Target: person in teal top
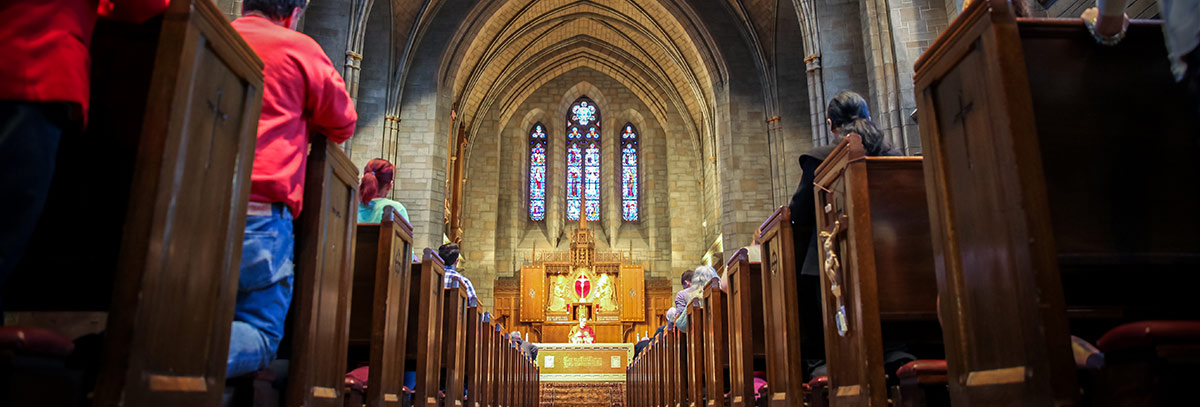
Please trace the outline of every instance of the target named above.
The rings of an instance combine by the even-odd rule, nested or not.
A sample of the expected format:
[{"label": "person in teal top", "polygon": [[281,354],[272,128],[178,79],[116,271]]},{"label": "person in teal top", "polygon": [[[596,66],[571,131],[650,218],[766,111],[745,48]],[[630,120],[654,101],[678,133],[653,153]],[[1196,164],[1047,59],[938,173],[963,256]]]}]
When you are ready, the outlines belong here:
[{"label": "person in teal top", "polygon": [[359,223],[379,223],[382,219],[385,207],[393,207],[398,214],[408,222],[409,218],[406,209],[401,203],[384,197],[390,191],[394,184],[394,174],[395,166],[386,160],[377,158],[369,161],[366,165],[360,185],[360,202],[357,219]]}]

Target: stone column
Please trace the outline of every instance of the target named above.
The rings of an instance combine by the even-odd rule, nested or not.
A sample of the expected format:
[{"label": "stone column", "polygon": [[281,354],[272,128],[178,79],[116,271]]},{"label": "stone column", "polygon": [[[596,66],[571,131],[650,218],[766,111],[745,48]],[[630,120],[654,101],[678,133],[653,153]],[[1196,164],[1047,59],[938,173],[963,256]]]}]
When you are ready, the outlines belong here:
[{"label": "stone column", "polygon": [[947,25],[945,2],[938,0],[861,0],[861,9],[863,40],[870,84],[870,101],[875,122],[896,147],[907,154],[920,153],[920,138],[916,123],[910,116],[916,107],[913,80],[913,64]]}]

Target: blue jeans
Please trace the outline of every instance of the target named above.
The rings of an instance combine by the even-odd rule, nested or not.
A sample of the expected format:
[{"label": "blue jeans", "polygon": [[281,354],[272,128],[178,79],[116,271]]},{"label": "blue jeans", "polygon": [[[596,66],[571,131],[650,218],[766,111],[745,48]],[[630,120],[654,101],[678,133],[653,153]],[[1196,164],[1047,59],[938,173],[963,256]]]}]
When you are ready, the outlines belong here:
[{"label": "blue jeans", "polygon": [[275,204],[271,216],[248,216],[245,230],[237,296],[227,364],[227,377],[233,377],[253,372],[266,367],[274,359],[284,331],[284,326],[293,291],[293,264],[294,242],[292,216],[286,206]]},{"label": "blue jeans", "polygon": [[0,235],[0,288],[23,255],[44,208],[54,172],[58,147],[68,121],[68,104],[10,101],[0,101],[0,198]]}]

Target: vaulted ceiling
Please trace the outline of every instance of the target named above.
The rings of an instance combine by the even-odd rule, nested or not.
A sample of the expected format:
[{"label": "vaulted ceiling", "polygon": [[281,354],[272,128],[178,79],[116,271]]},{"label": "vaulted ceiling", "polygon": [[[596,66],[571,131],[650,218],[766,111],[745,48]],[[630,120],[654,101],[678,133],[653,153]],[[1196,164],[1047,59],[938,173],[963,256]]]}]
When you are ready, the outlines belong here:
[{"label": "vaulted ceiling", "polygon": [[686,5],[664,0],[510,0],[481,3],[460,29],[460,37],[443,63],[445,77],[440,79],[453,90],[459,114],[465,123],[471,123],[485,114],[497,112],[502,121],[513,115],[523,100],[544,83],[575,68],[588,67],[612,77],[638,96],[659,120],[664,120],[670,112],[678,112],[689,132],[696,137],[711,131],[715,98],[713,88],[724,81],[724,68],[717,50],[705,36],[705,31]]}]

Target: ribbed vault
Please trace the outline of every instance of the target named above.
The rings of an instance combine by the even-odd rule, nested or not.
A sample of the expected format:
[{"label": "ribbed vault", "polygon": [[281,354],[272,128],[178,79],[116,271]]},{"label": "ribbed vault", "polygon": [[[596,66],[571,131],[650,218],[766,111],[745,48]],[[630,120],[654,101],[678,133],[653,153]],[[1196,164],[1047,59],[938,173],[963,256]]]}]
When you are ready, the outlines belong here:
[{"label": "ribbed vault", "polygon": [[572,0],[509,0],[479,5],[466,20],[469,26],[457,40],[444,62],[444,85],[451,87],[459,116],[469,129],[476,130],[472,123],[486,114],[496,114],[503,122],[514,115],[523,100],[544,83],[575,68],[588,67],[612,77],[637,95],[660,122],[673,112],[678,113],[687,131],[698,148],[701,139],[713,131],[715,88],[721,85],[723,70],[713,45],[704,40],[704,32],[688,20],[686,7],[666,0],[628,0],[608,1]]}]

